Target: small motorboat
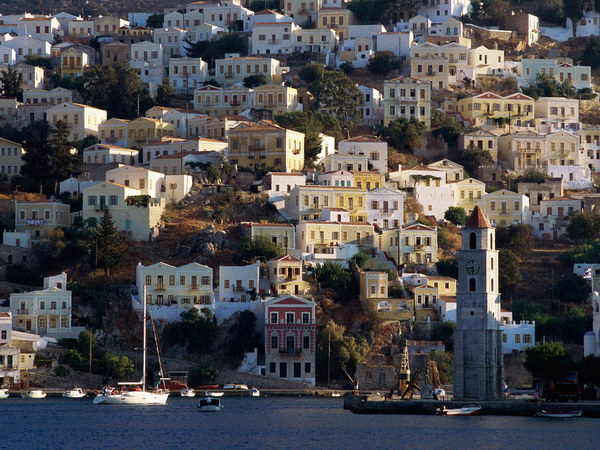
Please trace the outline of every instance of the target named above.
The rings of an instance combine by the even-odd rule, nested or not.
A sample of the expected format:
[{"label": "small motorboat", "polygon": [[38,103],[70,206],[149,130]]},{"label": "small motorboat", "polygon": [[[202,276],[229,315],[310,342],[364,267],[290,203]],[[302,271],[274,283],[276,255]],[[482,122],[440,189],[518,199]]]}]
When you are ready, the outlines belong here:
[{"label": "small motorboat", "polygon": [[225,384],[224,386],[223,384],[223,389],[242,390],[249,390],[248,386],[244,384]]},{"label": "small motorboat", "polygon": [[216,398],[211,398],[207,397],[199,399],[198,407],[201,412],[216,412],[221,411],[222,407],[220,399]]},{"label": "small motorboat", "polygon": [[258,389],[254,388],[253,388],[249,390],[249,395],[253,397],[259,397],[260,395],[260,391]]},{"label": "small motorboat", "polygon": [[537,412],[537,417],[545,418],[558,419],[564,419],[581,417],[582,413],[582,410],[562,411],[549,411],[541,410]]},{"label": "small motorboat", "polygon": [[75,389],[70,389],[66,390],[62,393],[62,397],[65,398],[82,398],[86,396],[86,395],[81,388],[73,388]]},{"label": "small motorboat", "polygon": [[31,390],[29,391],[21,394],[22,398],[38,399],[42,399],[46,397],[47,394],[41,390]]},{"label": "small motorboat", "polygon": [[8,389],[0,389],[0,399],[5,399],[9,397],[9,393]]},{"label": "small motorboat", "polygon": [[223,392],[219,391],[206,391],[206,396],[211,397],[221,397],[225,394]]},{"label": "small motorboat", "polygon": [[181,390],[180,393],[181,397],[195,397],[196,393],[193,389],[188,387]]},{"label": "small motorboat", "polygon": [[459,408],[446,408],[445,406],[436,409],[436,415],[455,416],[465,416],[478,415],[481,409],[481,406],[470,406]]},{"label": "small motorboat", "polygon": [[331,393],[331,397],[341,397],[341,393],[340,393],[336,391]]}]

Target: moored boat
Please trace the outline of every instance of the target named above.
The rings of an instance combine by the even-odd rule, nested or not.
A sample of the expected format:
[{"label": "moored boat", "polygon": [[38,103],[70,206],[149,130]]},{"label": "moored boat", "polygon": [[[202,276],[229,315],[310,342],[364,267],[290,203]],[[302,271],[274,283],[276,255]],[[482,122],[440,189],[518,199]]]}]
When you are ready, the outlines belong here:
[{"label": "moored boat", "polygon": [[235,384],[231,383],[229,384],[225,384],[223,385],[223,389],[232,390],[249,390],[248,386],[244,384]]},{"label": "moored boat", "polygon": [[86,396],[86,395],[81,388],[73,388],[75,389],[70,389],[66,390],[62,393],[62,397],[65,398],[82,398]]},{"label": "moored boat", "polygon": [[46,397],[47,394],[41,390],[31,390],[29,391],[21,394],[22,398],[38,399],[42,399]]},{"label": "moored boat", "polygon": [[560,411],[549,411],[541,410],[537,412],[537,417],[546,418],[557,419],[561,419],[574,418],[581,417],[582,413],[582,410]]},{"label": "moored boat", "polygon": [[181,397],[195,397],[196,393],[192,388],[187,388],[187,387],[183,389],[180,392]]},{"label": "moored boat", "polygon": [[220,399],[206,397],[199,400],[198,407],[201,412],[216,412],[221,411],[222,407]]},{"label": "moored boat", "polygon": [[481,409],[481,406],[470,406],[459,408],[446,408],[445,406],[436,409],[436,415],[457,416],[463,416],[478,415]]},{"label": "moored boat", "polygon": [[253,388],[249,391],[249,395],[253,397],[259,397],[260,395],[260,391],[258,389],[254,388]]},{"label": "moored boat", "polygon": [[211,397],[221,397],[225,394],[223,392],[217,391],[206,391],[206,396]]},{"label": "moored boat", "polygon": [[331,395],[333,397],[341,397],[341,393],[340,393],[336,391],[334,392],[332,392]]},{"label": "moored boat", "polygon": [[9,393],[8,389],[0,389],[0,399],[5,399],[9,397]]}]

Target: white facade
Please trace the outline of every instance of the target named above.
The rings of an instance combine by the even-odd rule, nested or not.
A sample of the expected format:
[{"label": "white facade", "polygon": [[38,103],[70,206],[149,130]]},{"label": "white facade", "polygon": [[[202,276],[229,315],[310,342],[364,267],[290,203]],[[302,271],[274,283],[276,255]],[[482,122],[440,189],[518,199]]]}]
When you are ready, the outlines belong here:
[{"label": "white facade", "polygon": [[269,202],[275,205],[279,209],[283,209],[285,206],[285,199],[289,194],[292,188],[306,184],[306,175],[299,173],[269,172],[265,178],[269,186],[267,191],[269,198]]},{"label": "white facade", "polygon": [[460,17],[469,13],[471,4],[470,0],[445,0],[442,2],[439,0],[425,0],[417,12],[421,15],[432,18],[432,20],[436,20],[445,19],[451,16]]},{"label": "white facade", "polygon": [[502,354],[508,354],[523,351],[528,347],[535,345],[535,321],[512,321],[500,324],[500,329],[502,333]]},{"label": "white facade", "polygon": [[150,64],[158,65],[162,67],[164,63],[163,59],[164,49],[160,43],[155,43],[147,41],[142,41],[142,42],[131,44],[130,59],[144,62]]},{"label": "white facade", "polygon": [[290,54],[292,50],[294,32],[299,28],[294,23],[280,22],[260,22],[255,24],[252,33],[250,42],[251,48],[250,52],[257,55],[274,54]]},{"label": "white facade", "polygon": [[553,59],[522,59],[520,66],[520,75],[525,81],[524,85],[536,83],[537,74],[544,74],[551,75],[558,83],[562,83],[567,80],[570,80],[576,89],[592,88],[591,75],[591,66],[574,66],[568,63],[558,63],[558,61]]},{"label": "white facade", "polygon": [[584,165],[574,165],[570,166],[566,165],[552,165],[548,164],[548,174],[553,178],[561,178],[563,181],[565,189],[585,189],[592,188],[594,184],[592,177],[592,172],[590,168]]},{"label": "white facade", "polygon": [[252,293],[259,294],[259,281],[260,263],[241,266],[219,266],[219,302],[248,302],[252,300]]},{"label": "white facade", "polygon": [[60,24],[56,18],[47,16],[36,17],[25,17],[20,20],[18,26],[18,34],[21,36],[30,36],[37,39],[50,42],[53,42],[60,34],[59,30]]},{"label": "white facade", "polygon": [[359,107],[363,124],[375,127],[376,126],[381,124],[383,120],[383,97],[381,92],[376,89],[360,85],[359,89],[363,95],[363,105]]},{"label": "white facade", "polygon": [[[368,165],[381,174],[386,174],[388,171],[388,146],[387,142],[378,139],[372,136],[360,136],[351,138],[338,143],[338,151],[340,155],[358,155],[367,157],[368,161]],[[372,170],[369,166],[367,170]]]},{"label": "white facade", "polygon": [[14,49],[16,53],[16,62],[22,62],[27,56],[36,55],[44,57],[50,57],[51,53],[51,46],[50,42],[29,36],[11,36],[9,33],[4,35],[0,36],[0,44],[3,46]]},{"label": "white facade", "polygon": [[396,228],[403,225],[403,217],[404,211],[403,207],[404,201],[404,194],[403,192],[383,187],[378,189],[371,190],[366,193],[367,215],[367,222],[378,227],[383,229],[388,228]]},{"label": "white facade", "polygon": [[52,126],[56,126],[56,122],[60,121],[67,126],[70,132],[69,140],[76,141],[84,138],[89,135],[98,136],[98,126],[107,119],[107,111],[82,104],[74,103],[62,103],[48,109],[47,114],[48,120]]},{"label": "white facade", "polygon": [[411,30],[407,31],[383,32],[376,36],[376,48],[377,52],[390,52],[395,56],[399,58],[408,58],[410,55],[410,51],[413,44],[414,38],[413,32]]},{"label": "white facade", "polygon": [[171,58],[185,56],[185,41],[187,33],[187,30],[174,27],[172,28],[163,28],[155,29],[153,33],[153,39],[154,43],[161,45],[163,50],[164,64],[167,64]]},{"label": "white facade", "polygon": [[203,83],[208,77],[208,64],[200,58],[191,58],[185,57],[183,58],[171,58],[169,61],[169,80],[176,93],[180,94],[193,93],[194,89],[201,87]]}]

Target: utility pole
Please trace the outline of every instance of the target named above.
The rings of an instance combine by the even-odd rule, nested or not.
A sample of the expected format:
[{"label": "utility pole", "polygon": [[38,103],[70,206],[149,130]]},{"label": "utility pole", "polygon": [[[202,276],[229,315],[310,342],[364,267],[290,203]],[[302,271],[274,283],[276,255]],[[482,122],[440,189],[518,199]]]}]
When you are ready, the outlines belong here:
[{"label": "utility pole", "polygon": [[90,328],[89,345],[89,384],[91,388],[92,382],[92,345],[93,333],[91,329]]},{"label": "utility pole", "polygon": [[331,336],[329,332],[328,337],[328,366],[327,385],[328,390],[330,387],[330,365],[331,345]]}]

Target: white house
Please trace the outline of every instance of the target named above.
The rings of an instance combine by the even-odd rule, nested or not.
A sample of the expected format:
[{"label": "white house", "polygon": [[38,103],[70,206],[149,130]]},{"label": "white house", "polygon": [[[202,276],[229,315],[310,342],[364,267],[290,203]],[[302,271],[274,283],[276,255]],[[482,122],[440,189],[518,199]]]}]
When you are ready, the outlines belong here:
[{"label": "white house", "polygon": [[551,178],[561,178],[563,181],[565,189],[585,189],[592,188],[594,184],[592,177],[592,171],[588,166],[582,165],[555,165],[549,164],[547,171]]},{"label": "white house", "polygon": [[372,167],[373,170],[377,171],[381,174],[386,174],[388,171],[388,146],[386,142],[372,136],[359,136],[347,139],[338,143],[338,151],[340,155],[355,155],[366,156],[368,160],[368,165]]},{"label": "white house", "polygon": [[562,83],[569,79],[576,89],[592,88],[591,73],[591,66],[575,66],[566,62],[560,63],[554,59],[533,59],[525,58],[521,60],[520,68],[520,74],[525,82],[524,85],[536,83],[537,74],[552,76],[558,83]]},{"label": "white house", "polygon": [[512,312],[502,311],[500,330],[502,334],[502,354],[508,354],[523,351],[528,347],[535,345],[535,321],[512,321]]},{"label": "white house", "polygon": [[0,45],[3,46],[14,49],[16,53],[16,63],[23,61],[27,56],[36,55],[44,57],[50,57],[51,53],[51,46],[50,42],[29,36],[13,36],[9,34],[0,35]]},{"label": "white house", "polygon": [[130,55],[130,59],[144,62],[150,64],[158,65],[162,67],[164,63],[163,59],[164,49],[161,44],[147,41],[142,41],[142,42],[131,44]]},{"label": "white house", "polygon": [[290,54],[292,51],[293,42],[292,38],[295,31],[299,27],[292,22],[260,22],[255,24],[252,33],[250,42],[251,48],[251,54],[259,55],[272,54]]},{"label": "white house", "polygon": [[268,188],[267,192],[269,197],[268,201],[273,204],[279,209],[283,209],[285,206],[285,197],[287,197],[292,189],[296,186],[301,186],[306,184],[306,176],[301,173],[270,172],[264,177],[263,181]]},{"label": "white house", "polygon": [[154,29],[153,34],[153,39],[154,43],[161,45],[163,49],[164,64],[167,64],[171,58],[185,56],[185,41],[188,31],[177,27],[173,27],[171,28],[162,28]]},{"label": "white house", "polygon": [[101,123],[107,119],[107,111],[82,104],[74,103],[62,103],[48,109],[47,114],[48,120],[53,127],[59,121],[66,125],[70,131],[69,140],[74,141],[80,140],[89,135],[98,136],[98,128]]},{"label": "white house", "polygon": [[381,188],[371,190],[366,193],[367,217],[367,222],[383,229],[388,228],[396,228],[403,225],[404,203],[405,194],[400,191],[384,187]]},{"label": "white house", "polygon": [[30,36],[37,39],[50,42],[54,42],[57,37],[61,34],[59,29],[60,25],[59,21],[54,17],[50,16],[36,16],[34,17],[24,17],[19,21],[18,28],[18,34],[21,36]]},{"label": "white house", "polygon": [[376,36],[376,48],[377,52],[390,52],[395,56],[402,59],[408,58],[410,56],[410,52],[414,39],[413,31],[409,30],[407,31],[382,32]]},{"label": "white house", "polygon": [[184,57],[182,58],[171,58],[169,61],[169,80],[176,93],[181,94],[192,93],[197,88],[201,87],[208,76],[208,64],[200,58],[194,58]]},{"label": "white house", "polygon": [[460,17],[469,13],[471,2],[470,0],[445,0],[442,2],[439,0],[424,0],[422,5],[417,12],[421,15],[432,18],[432,20],[439,20],[446,19],[451,16]]},{"label": "white house", "polygon": [[260,263],[241,266],[219,266],[219,293],[218,302],[248,302],[255,299],[255,295],[260,293],[259,284]]},{"label": "white house", "polygon": [[374,127],[382,123],[383,119],[383,98],[380,91],[374,88],[361,85],[360,84],[359,89],[363,95],[363,104],[358,108],[361,114],[363,124]]}]

